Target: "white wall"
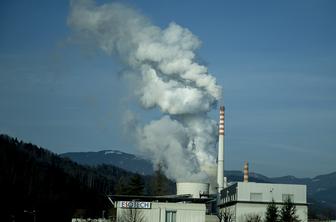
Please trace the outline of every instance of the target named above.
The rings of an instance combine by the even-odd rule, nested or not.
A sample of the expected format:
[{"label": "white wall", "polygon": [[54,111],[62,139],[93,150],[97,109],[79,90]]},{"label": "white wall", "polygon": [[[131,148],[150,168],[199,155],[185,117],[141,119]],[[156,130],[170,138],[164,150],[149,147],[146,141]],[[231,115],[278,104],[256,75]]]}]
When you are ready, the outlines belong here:
[{"label": "white wall", "polygon": [[241,201],[250,201],[250,193],[262,193],[263,200],[261,201],[265,201],[267,202],[272,201],[272,197],[273,198],[275,202],[283,202],[282,198],[282,194],[293,194],[295,199],[291,200],[295,203],[305,203],[307,202],[306,195],[306,185],[279,184],[254,183],[249,182],[249,183],[238,182],[238,200]]},{"label": "white wall", "polygon": [[[205,222],[205,215],[206,209],[205,204],[201,204],[179,203],[164,203],[152,202],[151,209],[139,209],[144,218],[146,222],[165,222],[166,211],[176,211],[176,222],[186,222],[190,221],[195,222]],[[118,203],[117,214],[117,218],[122,216],[125,213],[127,213],[128,209],[120,208]]]},{"label": "white wall", "polygon": [[[246,218],[245,216],[249,214],[259,214],[263,218],[265,214],[267,208],[267,204],[273,200],[277,203],[283,203],[283,194],[288,194],[293,195],[292,203],[297,204],[307,204],[307,196],[306,185],[278,184],[256,183],[250,182],[246,183],[242,182],[238,182],[237,184],[234,184],[223,191],[224,196],[230,197],[234,197],[233,199],[228,198],[224,199],[226,204],[233,204],[227,208],[234,212],[235,217],[237,222],[244,222]],[[305,222],[308,220],[308,209],[306,205],[296,205],[297,214],[302,221]],[[261,199],[255,200],[251,200],[251,193],[257,193],[262,195]],[[282,206],[281,204],[278,207],[280,210]]]}]

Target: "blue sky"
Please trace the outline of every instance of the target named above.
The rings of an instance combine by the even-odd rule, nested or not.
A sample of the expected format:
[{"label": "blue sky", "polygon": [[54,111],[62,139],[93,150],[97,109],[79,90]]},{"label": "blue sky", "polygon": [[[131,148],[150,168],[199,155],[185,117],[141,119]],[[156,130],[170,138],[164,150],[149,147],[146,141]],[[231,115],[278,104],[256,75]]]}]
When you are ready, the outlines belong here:
[{"label": "blue sky", "polygon": [[[226,106],[226,150],[225,163],[226,169],[242,169],[244,160],[249,160],[252,170],[270,176],[293,175],[303,177],[316,175],[335,171],[336,141],[336,23],[336,2],[332,0],[234,1],[152,1],[129,1],[123,1],[151,19],[154,24],[164,28],[172,21],[188,29],[202,41],[202,46],[198,51],[199,60],[208,66],[210,71],[224,88],[224,102]],[[70,151],[82,151],[108,149],[118,149],[128,152],[137,152],[132,141],[123,134],[120,120],[124,111],[129,108],[134,109],[141,113],[144,120],[156,119],[160,114],[156,112],[147,112],[140,110],[130,96],[125,82],[119,74],[123,68],[115,58],[106,56],[102,52],[89,48],[80,47],[69,41],[71,32],[66,22],[69,11],[69,2],[65,0],[54,1],[50,0],[17,1],[3,0],[0,4],[0,114],[0,131],[47,148],[58,153]],[[217,120],[217,111],[209,114]]]}]

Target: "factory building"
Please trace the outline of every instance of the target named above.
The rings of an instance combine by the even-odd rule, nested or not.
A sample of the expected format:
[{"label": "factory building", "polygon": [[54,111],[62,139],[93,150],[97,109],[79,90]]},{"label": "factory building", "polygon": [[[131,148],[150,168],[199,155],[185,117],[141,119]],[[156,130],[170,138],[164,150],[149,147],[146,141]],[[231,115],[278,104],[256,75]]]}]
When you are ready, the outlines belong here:
[{"label": "factory building", "polygon": [[[289,198],[296,206],[297,214],[302,222],[306,222],[308,215],[306,192],[306,185],[280,184],[260,183],[248,182],[248,163],[245,161],[243,182],[229,183],[228,186],[224,173],[224,114],[225,110],[223,106],[220,107],[218,151],[217,174],[217,189],[209,189],[209,183],[191,182],[176,182],[177,191],[176,195],[164,196],[140,196],[110,195],[109,198],[116,210],[115,217],[116,221],[128,221],[122,218],[128,217],[134,219],[131,221],[164,222],[219,222],[224,213],[229,214],[232,222],[245,222],[249,215],[258,215],[262,218],[264,218],[267,207],[273,200],[280,209],[284,205],[284,201]],[[209,190],[217,190],[210,194]],[[133,218],[138,216],[138,221]]]},{"label": "factory building", "polygon": [[306,185],[279,184],[261,183],[254,183],[248,182],[249,170],[247,161],[245,161],[243,182],[231,183],[228,187],[224,174],[224,135],[225,131],[224,124],[224,114],[225,110],[224,107],[220,107],[218,155],[218,169],[217,173],[218,189],[217,204],[219,218],[224,214],[228,214],[233,222],[242,222],[247,221],[247,217],[258,215],[262,218],[264,218],[268,204],[272,203],[272,199],[276,203],[277,207],[281,208],[286,200],[290,199],[296,207],[297,211],[296,213],[301,221],[306,222],[308,219],[307,196]]},{"label": "factory building", "polygon": [[302,222],[306,222],[308,215],[306,192],[306,185],[280,184],[263,183],[245,182],[236,182],[221,191],[220,199],[218,207],[220,212],[231,216],[233,222],[242,222],[246,221],[246,218],[257,215],[264,219],[268,204],[272,203],[272,199],[279,209],[283,206],[285,201],[289,198],[296,205],[296,214]]},{"label": "factory building", "polygon": [[217,221],[217,215],[209,215],[208,203],[212,203],[213,198],[204,197],[200,198],[194,198],[190,195],[153,196],[141,196],[111,195],[109,197],[116,209],[116,213],[115,217],[116,221],[128,221],[131,217],[131,221],[140,222],[140,221],[153,222],[185,222],[189,221],[196,222],[210,222]]}]

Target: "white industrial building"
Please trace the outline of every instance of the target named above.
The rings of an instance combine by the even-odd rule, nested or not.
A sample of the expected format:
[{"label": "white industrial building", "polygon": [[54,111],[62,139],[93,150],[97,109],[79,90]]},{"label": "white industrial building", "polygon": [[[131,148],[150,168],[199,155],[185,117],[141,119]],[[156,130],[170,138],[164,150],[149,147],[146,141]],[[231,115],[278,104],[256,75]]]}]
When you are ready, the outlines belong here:
[{"label": "white industrial building", "polygon": [[189,222],[187,221],[195,222],[216,221],[217,216],[213,215],[207,215],[208,210],[207,207],[207,203],[213,201],[213,198],[194,198],[189,195],[156,196],[137,196],[115,195],[111,195],[110,198],[116,209],[116,213],[115,217],[118,222],[128,221],[129,217],[134,219],[130,221],[141,222],[139,221],[154,222]]},{"label": "white industrial building", "polygon": [[296,205],[296,213],[301,221],[304,222],[308,221],[308,214],[306,192],[306,185],[280,184],[245,182],[237,182],[225,188],[221,192],[219,203],[220,212],[232,215],[232,221],[239,222],[245,222],[247,217],[254,215],[258,215],[264,219],[268,203],[269,205],[273,200],[279,209],[283,206],[285,200],[289,198]]},{"label": "white industrial building", "polygon": [[283,205],[285,200],[289,198],[295,204],[299,218],[302,222],[306,222],[308,215],[306,193],[306,185],[278,184],[248,182],[248,165],[245,161],[244,172],[244,182],[232,183],[228,186],[224,173],[224,107],[220,107],[218,151],[217,174],[217,184],[215,184],[217,189],[214,193],[210,193],[209,183],[193,182],[178,182],[176,185],[177,191],[176,195],[166,196],[138,196],[116,195],[110,195],[109,198],[116,210],[114,217],[118,222],[128,221],[124,217],[138,217],[138,220],[130,220],[136,222],[140,221],[153,222],[219,222],[222,213],[229,213],[232,219],[229,221],[240,222],[246,222],[246,216],[252,215],[258,215],[262,218],[264,218],[267,207],[273,200],[280,209]]},{"label": "white industrial building", "polygon": [[[136,203],[140,203],[144,204],[148,206],[148,208],[137,209],[133,209],[125,207],[129,201],[118,201],[117,216],[118,220],[121,220],[125,217],[129,217],[133,213],[139,220],[134,221],[140,221],[140,218],[147,222],[157,222],[161,221],[172,222],[183,222],[187,221],[200,222],[205,222],[205,204],[189,203],[177,203],[155,202],[133,202]],[[134,212],[137,210],[139,212]]]}]

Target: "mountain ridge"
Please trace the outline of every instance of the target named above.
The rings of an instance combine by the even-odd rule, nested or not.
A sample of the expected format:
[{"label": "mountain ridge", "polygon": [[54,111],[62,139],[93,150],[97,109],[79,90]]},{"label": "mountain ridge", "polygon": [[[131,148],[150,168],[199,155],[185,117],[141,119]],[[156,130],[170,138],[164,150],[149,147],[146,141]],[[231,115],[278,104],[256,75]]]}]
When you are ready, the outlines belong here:
[{"label": "mountain ridge", "polygon": [[[126,152],[115,149],[105,149],[98,151],[90,151],[80,152],[82,151],[74,152],[76,151],[62,153],[58,154],[61,156],[70,158],[76,162],[88,165],[93,165],[106,164],[111,163],[112,165],[119,164],[109,160],[107,162],[103,159],[98,160],[96,159],[84,159],[84,156],[90,154],[94,154],[94,155],[103,153],[108,154],[112,154],[123,155],[127,156],[127,159],[137,159],[146,162],[146,168],[144,169],[149,170],[142,173],[146,174],[150,174],[155,171],[148,165],[152,165],[149,160],[139,155]],[[273,177],[267,176],[260,173],[254,172],[249,172],[250,176],[263,180],[271,180],[272,182],[276,182],[280,183],[284,182],[292,184],[301,184],[305,182],[310,180],[315,181],[321,180],[319,178],[330,175],[335,175],[335,181],[336,179],[336,171],[332,172],[319,175],[312,177],[299,177],[292,175],[288,175]],[[231,173],[229,174],[236,175],[240,174],[243,175],[243,171],[239,170],[229,170],[225,171]],[[124,158],[126,157],[118,156]],[[92,156],[89,157],[92,158]]]},{"label": "mountain ridge", "polygon": [[[62,153],[58,155],[69,158],[77,163],[92,166],[103,164],[110,164],[126,170],[144,175],[148,175],[154,172],[152,165],[149,161],[139,156],[118,150],[103,150],[99,151],[77,152],[72,152]],[[128,164],[131,160],[133,164]]]}]

